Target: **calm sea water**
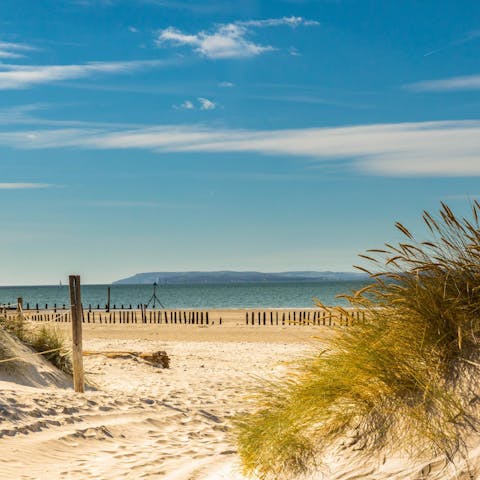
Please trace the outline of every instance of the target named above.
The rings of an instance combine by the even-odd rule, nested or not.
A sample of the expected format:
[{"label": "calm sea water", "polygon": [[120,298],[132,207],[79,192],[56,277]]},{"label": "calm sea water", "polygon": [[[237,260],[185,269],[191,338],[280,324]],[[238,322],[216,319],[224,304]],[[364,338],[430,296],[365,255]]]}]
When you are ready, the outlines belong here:
[{"label": "calm sea water", "polygon": [[[345,300],[336,298],[338,294],[349,293],[364,286],[366,282],[358,281],[339,281],[335,282],[236,284],[202,284],[180,285],[162,285],[157,288],[157,295],[166,308],[232,308],[253,307],[290,308],[310,307],[314,305],[312,298],[317,297],[326,305],[346,305]],[[37,302],[42,308],[47,304],[51,306],[56,305],[69,304],[68,286],[13,286],[11,287],[0,287],[0,304],[16,303],[18,297],[22,297],[26,306],[28,302],[32,308]],[[111,305],[122,306],[136,305],[148,302],[153,292],[152,285],[111,285]],[[108,285],[83,285],[82,290],[82,301],[84,305],[104,306],[107,301],[107,291]]]}]

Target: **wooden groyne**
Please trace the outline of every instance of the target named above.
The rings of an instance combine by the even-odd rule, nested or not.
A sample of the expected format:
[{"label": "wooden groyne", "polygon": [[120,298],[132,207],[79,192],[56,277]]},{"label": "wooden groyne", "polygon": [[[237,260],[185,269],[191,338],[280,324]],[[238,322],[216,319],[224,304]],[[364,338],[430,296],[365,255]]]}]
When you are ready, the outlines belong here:
[{"label": "wooden groyne", "polygon": [[[209,311],[163,310],[132,309],[102,310],[83,310],[83,323],[102,324],[175,324],[206,325],[210,324]],[[36,322],[71,322],[71,313],[69,310],[61,311],[44,310],[34,311],[23,310],[23,316],[27,319]],[[16,312],[9,312],[6,314],[7,318],[17,315]],[[222,323],[221,317],[218,323]]]},{"label": "wooden groyne", "polygon": [[[90,306],[83,310],[82,323],[99,324],[138,324],[191,325],[221,325],[226,323],[221,314],[228,317],[233,310],[154,309],[148,309],[144,307],[133,308],[100,309]],[[235,310],[235,320],[226,320],[230,325],[261,326],[350,326],[356,323],[365,321],[365,312],[360,310],[333,309],[269,309]],[[24,318],[34,322],[72,322],[70,307],[63,306],[59,308],[41,309],[22,309],[22,314]],[[7,319],[13,318],[18,314],[17,309],[3,308],[3,314]]]},{"label": "wooden groyne", "polygon": [[335,310],[320,309],[316,310],[293,310],[281,311],[275,310],[246,312],[245,317],[245,321],[246,325],[274,326],[290,326],[294,325],[307,326],[350,326],[356,323],[365,321],[365,312],[361,310]]}]

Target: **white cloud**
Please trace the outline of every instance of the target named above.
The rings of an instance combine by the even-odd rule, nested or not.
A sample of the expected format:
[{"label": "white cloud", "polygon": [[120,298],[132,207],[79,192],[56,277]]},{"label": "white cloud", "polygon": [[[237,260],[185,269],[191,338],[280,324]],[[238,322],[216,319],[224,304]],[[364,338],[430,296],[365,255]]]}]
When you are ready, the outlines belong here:
[{"label": "white cloud", "polygon": [[289,54],[292,56],[301,56],[301,55],[298,50],[294,47],[293,46],[289,48]]},{"label": "white cloud", "polygon": [[104,129],[98,128],[16,131],[0,133],[0,145],[26,149],[74,147],[89,149],[148,149],[158,153],[167,152],[248,152],[267,155],[292,156],[319,163],[336,161],[348,168],[357,170],[367,174],[395,176],[480,176],[480,121],[446,121],[388,124],[325,128],[314,128],[275,130],[254,130],[222,129],[193,126],[188,127],[168,125],[151,128],[123,129]]},{"label": "white cloud", "polygon": [[[216,103],[206,98],[202,97],[197,97],[198,105],[199,110],[212,110],[218,107]],[[186,100],[179,105],[173,105],[173,109],[186,110],[192,110],[197,109],[195,105],[191,100]]]},{"label": "white cloud", "polygon": [[226,81],[218,83],[218,86],[224,88],[231,88],[235,86],[235,84],[231,82]]},{"label": "white cloud", "polygon": [[246,28],[231,24],[220,26],[214,33],[200,32],[195,35],[185,34],[174,27],[170,27],[160,32],[156,41],[157,46],[161,46],[167,43],[176,46],[192,46],[196,52],[205,57],[214,59],[237,58],[256,56],[264,52],[273,50],[272,46],[255,44],[245,38],[246,32]]},{"label": "white cloud", "polygon": [[138,33],[139,31],[136,27],[130,26],[129,25],[128,30],[132,33]]},{"label": "white cloud", "polygon": [[54,185],[42,183],[0,183],[0,190],[9,190],[30,189],[36,189],[49,188],[53,186]]},{"label": "white cloud", "polygon": [[300,26],[316,26],[321,24],[317,21],[313,20],[308,20],[301,17],[289,16],[291,17],[285,17],[268,19],[258,20],[239,21],[235,24],[246,26],[257,27],[266,27],[283,26],[283,25],[292,27],[293,28]]},{"label": "white cloud", "polygon": [[405,87],[410,90],[417,91],[443,91],[466,90],[476,90],[480,89],[480,75],[471,75],[467,76],[461,76],[442,79],[434,80],[429,80],[406,85]]},{"label": "white cloud", "polygon": [[74,65],[60,65],[32,66],[5,64],[0,64],[0,89],[18,89],[27,88],[35,85],[49,83],[63,80],[80,78],[89,76],[98,73],[110,74],[113,73],[127,73],[141,69],[162,65],[161,61],[154,60],[150,61],[105,62],[92,62],[84,64]]},{"label": "white cloud", "polygon": [[195,109],[194,103],[189,100],[185,100],[182,104],[178,105],[173,105],[173,108],[178,109],[187,110],[191,110]]},{"label": "white cloud", "polygon": [[5,42],[0,42],[0,58],[20,58],[25,56],[24,53],[30,51],[37,50],[35,48],[29,45],[19,43]]},{"label": "white cloud", "polygon": [[200,109],[203,110],[212,110],[216,108],[218,106],[214,102],[206,98],[200,97],[199,96],[198,101],[200,104]]},{"label": "white cloud", "polygon": [[238,58],[253,57],[269,51],[275,50],[273,46],[255,43],[247,38],[252,28],[258,28],[280,26],[285,25],[293,28],[299,26],[318,25],[317,21],[306,20],[301,17],[284,17],[272,19],[241,21],[225,24],[221,24],[211,31],[201,31],[195,34],[187,34],[174,27],[169,27],[159,31],[156,40],[156,44],[160,47],[165,45],[182,46],[188,46],[194,49],[195,52],[202,56],[213,59]]}]

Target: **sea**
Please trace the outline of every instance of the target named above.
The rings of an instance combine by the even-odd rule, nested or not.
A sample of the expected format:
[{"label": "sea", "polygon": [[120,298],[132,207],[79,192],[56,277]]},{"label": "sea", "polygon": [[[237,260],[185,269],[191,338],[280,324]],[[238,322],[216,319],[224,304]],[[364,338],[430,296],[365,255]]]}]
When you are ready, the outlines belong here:
[{"label": "sea", "polygon": [[[286,283],[247,283],[159,285],[156,290],[156,306],[174,309],[223,309],[246,308],[309,308],[315,306],[315,298],[319,299],[323,304],[328,306],[339,305],[345,306],[349,304],[338,295],[348,294],[365,286],[366,281],[333,281]],[[82,285],[81,293],[83,306],[104,307],[107,302],[107,290],[111,287],[111,306],[129,308],[152,301],[153,285]],[[33,308],[38,304],[40,308],[69,305],[69,295],[68,286],[57,286],[10,286],[0,287],[0,305],[16,304],[18,297],[22,297],[24,305]]]}]

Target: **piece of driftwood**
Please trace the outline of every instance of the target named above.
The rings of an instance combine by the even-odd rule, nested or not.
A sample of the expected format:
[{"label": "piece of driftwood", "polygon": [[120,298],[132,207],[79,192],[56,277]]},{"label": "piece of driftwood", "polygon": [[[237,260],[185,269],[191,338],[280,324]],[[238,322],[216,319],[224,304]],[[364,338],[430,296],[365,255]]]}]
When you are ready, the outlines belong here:
[{"label": "piece of driftwood", "polygon": [[169,368],[170,364],[170,359],[168,355],[165,351],[147,352],[123,351],[84,351],[83,354],[85,356],[98,355],[103,355],[109,358],[133,358],[141,360],[151,365],[156,366],[160,366],[163,368]]}]

